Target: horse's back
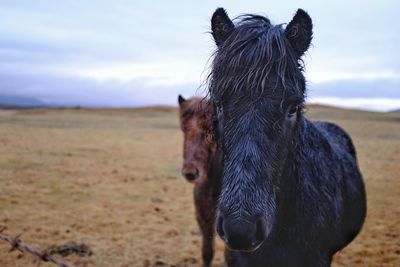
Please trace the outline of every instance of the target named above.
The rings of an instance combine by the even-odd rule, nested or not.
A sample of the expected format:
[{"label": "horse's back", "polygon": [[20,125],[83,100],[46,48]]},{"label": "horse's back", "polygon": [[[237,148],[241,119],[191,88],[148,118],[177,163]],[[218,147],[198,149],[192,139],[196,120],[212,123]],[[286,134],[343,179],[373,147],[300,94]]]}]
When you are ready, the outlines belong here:
[{"label": "horse's back", "polygon": [[339,126],[333,123],[324,121],[316,121],[318,122],[314,122],[314,125],[321,131],[331,144],[332,145],[336,146],[336,148],[343,149],[349,153],[355,158],[356,158],[356,151],[351,138],[347,132]]},{"label": "horse's back", "polygon": [[344,185],[343,192],[343,197],[345,202],[344,206],[342,224],[342,232],[344,236],[340,238],[337,245],[337,249],[341,249],[354,239],[361,229],[366,215],[366,200],[364,183],[357,164],[356,151],[351,138],[347,132],[337,125],[329,122],[321,121],[313,122],[317,129],[323,134],[330,144],[334,151],[342,167]]}]

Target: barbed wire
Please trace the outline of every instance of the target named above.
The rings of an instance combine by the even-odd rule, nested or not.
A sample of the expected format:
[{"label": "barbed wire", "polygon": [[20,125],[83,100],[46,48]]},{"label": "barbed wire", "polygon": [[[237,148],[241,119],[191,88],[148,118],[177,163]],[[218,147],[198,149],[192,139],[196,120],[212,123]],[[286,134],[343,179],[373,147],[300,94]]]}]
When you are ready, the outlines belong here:
[{"label": "barbed wire", "polygon": [[5,231],[6,227],[4,227],[0,229],[0,239],[1,239],[8,242],[11,246],[10,252],[17,250],[23,252],[25,251],[37,256],[43,261],[48,262],[54,263],[56,265],[60,267],[72,267],[74,266],[62,260],[53,257],[47,253],[40,250],[28,244],[22,242],[19,237],[21,236],[20,234],[15,237],[14,238],[10,236],[3,233]]}]

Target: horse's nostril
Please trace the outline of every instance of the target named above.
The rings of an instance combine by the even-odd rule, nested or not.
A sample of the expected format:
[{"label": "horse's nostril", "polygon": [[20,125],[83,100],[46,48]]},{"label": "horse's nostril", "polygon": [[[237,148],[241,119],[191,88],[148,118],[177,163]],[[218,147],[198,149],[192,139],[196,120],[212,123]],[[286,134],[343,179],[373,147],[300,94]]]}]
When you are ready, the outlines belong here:
[{"label": "horse's nostril", "polygon": [[218,216],[217,223],[217,231],[220,236],[226,243],[229,249],[237,250],[252,251],[260,247],[263,242],[267,237],[266,220],[262,217],[239,218],[231,217],[225,217],[223,220],[222,216]]},{"label": "horse's nostril", "polygon": [[182,170],[182,174],[187,180],[192,181],[198,178],[199,174],[199,170],[196,168],[192,169],[184,169]]},{"label": "horse's nostril", "polygon": [[185,174],[186,179],[189,180],[194,180],[195,179],[195,175],[191,173],[186,173],[188,174]]},{"label": "horse's nostril", "polygon": [[259,241],[261,241],[265,239],[266,237],[266,223],[264,218],[262,217],[260,217],[256,222],[256,239]]}]

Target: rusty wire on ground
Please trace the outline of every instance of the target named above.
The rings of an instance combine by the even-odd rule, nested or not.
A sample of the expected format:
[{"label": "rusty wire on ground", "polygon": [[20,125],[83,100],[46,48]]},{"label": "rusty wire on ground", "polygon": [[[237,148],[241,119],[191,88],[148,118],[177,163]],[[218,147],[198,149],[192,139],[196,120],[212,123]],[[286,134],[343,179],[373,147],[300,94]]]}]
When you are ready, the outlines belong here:
[{"label": "rusty wire on ground", "polygon": [[0,239],[1,239],[10,243],[11,247],[10,251],[9,252],[16,250],[23,252],[25,251],[37,256],[43,261],[48,262],[54,263],[56,265],[60,267],[72,267],[74,266],[62,260],[53,257],[47,253],[40,250],[28,244],[24,243],[19,239],[20,235],[18,235],[14,238],[11,237],[3,233],[6,228],[7,227],[3,227],[0,231]]}]

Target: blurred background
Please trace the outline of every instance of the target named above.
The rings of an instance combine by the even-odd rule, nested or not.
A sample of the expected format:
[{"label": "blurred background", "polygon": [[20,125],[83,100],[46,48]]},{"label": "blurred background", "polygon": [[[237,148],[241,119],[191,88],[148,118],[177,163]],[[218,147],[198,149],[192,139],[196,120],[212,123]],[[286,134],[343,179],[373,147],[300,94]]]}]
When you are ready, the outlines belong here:
[{"label": "blurred background", "polygon": [[[0,0],[0,231],[14,237],[20,234],[23,241],[79,267],[201,267],[201,235],[196,221],[193,200],[193,186],[181,176],[183,136],[179,122],[178,96],[204,95],[206,89],[201,86],[208,72],[208,62],[215,48],[210,32],[210,19],[216,7],[224,7],[232,18],[244,13],[266,14],[274,24],[289,23],[298,8],[307,10],[315,23],[313,44],[304,58],[308,83],[308,104],[305,115],[312,120],[326,120],[341,125],[351,136],[357,150],[358,162],[366,184],[368,203],[368,214],[363,230],[353,242],[335,256],[332,267],[400,267],[400,111],[400,103],[399,2],[386,0],[372,1],[202,1],[104,1]],[[54,266],[29,253],[9,252],[10,245],[0,239],[0,266],[11,267],[39,266],[44,267]],[[224,263],[224,245],[217,237],[213,267],[221,267]]]},{"label": "blurred background", "polygon": [[204,88],[198,89],[207,74],[207,62],[215,47],[210,34],[210,18],[216,7],[224,6],[232,18],[244,13],[255,13],[266,14],[275,24],[288,23],[298,7],[309,11],[314,23],[314,34],[313,45],[305,57],[306,73],[309,83],[308,102],[383,111],[388,111],[400,108],[400,60],[397,16],[400,5],[394,0],[370,1],[304,1],[295,4],[291,1],[208,1],[194,2],[172,0],[151,2],[145,1],[60,1],[41,0],[35,1],[5,0],[0,2],[0,103],[13,103],[31,105],[108,107],[133,107],[151,105],[175,105],[178,92],[188,96],[204,93]]}]

